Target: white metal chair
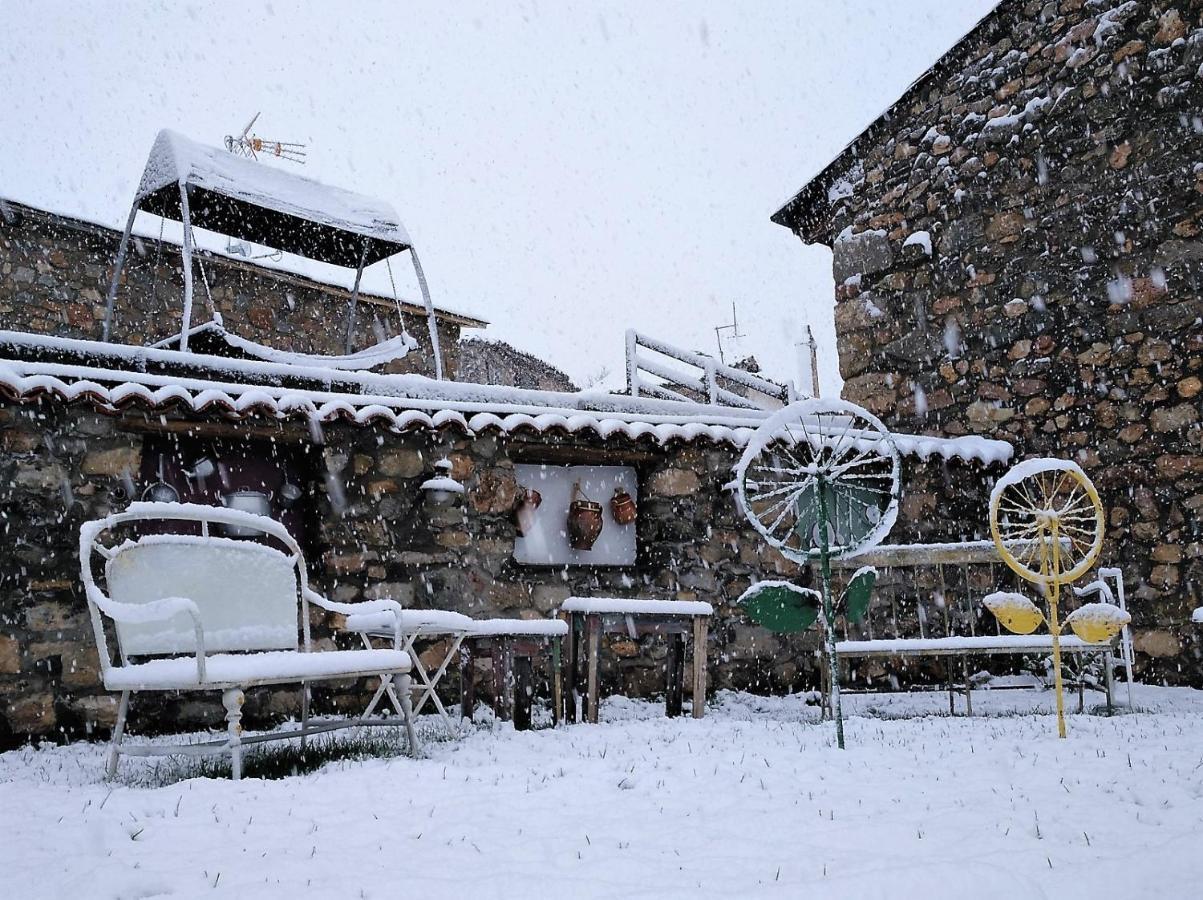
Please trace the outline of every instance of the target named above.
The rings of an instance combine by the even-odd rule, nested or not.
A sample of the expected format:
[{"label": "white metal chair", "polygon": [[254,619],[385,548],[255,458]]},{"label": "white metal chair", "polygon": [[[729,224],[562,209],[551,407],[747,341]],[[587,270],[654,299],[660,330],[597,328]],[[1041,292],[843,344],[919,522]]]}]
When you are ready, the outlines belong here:
[{"label": "white metal chair", "polygon": [[[300,736],[303,746],[308,735],[367,724],[404,724],[411,754],[418,752],[410,701],[412,659],[402,648],[399,605],[389,599],[348,604],[331,602],[309,588],[301,549],[282,524],[272,519],[237,510],[193,504],[137,502],[124,511],[80,526],[81,572],[98,649],[103,684],[121,695],[107,768],[108,778],[115,774],[119,755],[231,754],[233,778],[241,778],[243,745]],[[130,698],[135,691],[220,690],[226,712],[227,738],[203,743],[122,745]],[[309,623],[310,605],[346,615],[370,611],[393,619],[391,649],[313,651]],[[302,728],[243,737],[241,724],[244,690],[250,686],[302,683]],[[378,676],[382,684],[369,707],[355,719],[309,724],[309,682]],[[201,534],[147,534],[109,547],[100,542],[101,535],[120,526],[166,521],[196,522]],[[211,534],[213,526],[254,529],[284,548]],[[386,695],[399,718],[367,721]],[[117,644],[117,663],[111,658],[102,614],[113,621]],[[105,591],[96,582],[93,555],[103,557]]]}]

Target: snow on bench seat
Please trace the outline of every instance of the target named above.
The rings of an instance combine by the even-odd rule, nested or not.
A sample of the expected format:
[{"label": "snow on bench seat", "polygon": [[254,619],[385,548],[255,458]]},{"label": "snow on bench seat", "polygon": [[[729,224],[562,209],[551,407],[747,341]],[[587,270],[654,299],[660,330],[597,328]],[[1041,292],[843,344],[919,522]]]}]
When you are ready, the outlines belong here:
[{"label": "snow on bench seat", "polygon": [[398,650],[374,649],[310,652],[280,651],[246,654],[213,654],[205,657],[206,679],[198,682],[195,657],[161,658],[110,669],[104,676],[105,687],[110,690],[164,690],[198,688],[216,688],[294,682],[303,680],[377,675],[390,671],[407,671],[411,665],[409,654]]},{"label": "snow on bench seat", "polygon": [[633,615],[682,616],[709,616],[713,614],[713,607],[709,603],[697,601],[656,600],[596,597],[570,597],[561,605],[561,611],[565,612],[592,615],[616,614]]},{"label": "snow on bench seat", "polygon": [[[1003,654],[1051,652],[1053,639],[1047,635],[981,635],[975,636],[916,639],[896,639],[853,641],[840,641],[836,643],[836,654],[842,656],[909,655],[959,655],[975,653],[988,654]],[[1060,641],[1062,652],[1104,651],[1109,647],[1110,643],[1090,643],[1073,636],[1063,636]]]}]

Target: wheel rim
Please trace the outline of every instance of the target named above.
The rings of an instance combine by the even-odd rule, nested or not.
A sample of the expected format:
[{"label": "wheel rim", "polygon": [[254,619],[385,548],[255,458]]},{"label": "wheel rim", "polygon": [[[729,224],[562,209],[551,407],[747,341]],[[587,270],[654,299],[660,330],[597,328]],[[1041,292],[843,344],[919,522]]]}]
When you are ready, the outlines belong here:
[{"label": "wheel rim", "polygon": [[[990,517],[992,536],[1005,563],[1024,579],[1037,584],[1066,583],[1076,580],[1092,567],[1100,552],[1104,535],[1104,517],[1102,505],[1094,485],[1081,469],[1073,463],[1049,460],[1045,466],[1011,472],[998,482],[991,496]],[[1059,539],[1060,549],[1055,559],[1052,548],[1054,534]]]},{"label": "wheel rim", "polygon": [[829,552],[834,556],[847,555],[880,542],[892,527],[897,511],[899,460],[892,439],[882,423],[862,408],[840,401],[811,400],[793,404],[770,417],[756,432],[736,469],[739,504],[751,523],[770,545],[795,562],[807,560],[818,552],[819,538],[818,500],[821,489],[827,504]]}]

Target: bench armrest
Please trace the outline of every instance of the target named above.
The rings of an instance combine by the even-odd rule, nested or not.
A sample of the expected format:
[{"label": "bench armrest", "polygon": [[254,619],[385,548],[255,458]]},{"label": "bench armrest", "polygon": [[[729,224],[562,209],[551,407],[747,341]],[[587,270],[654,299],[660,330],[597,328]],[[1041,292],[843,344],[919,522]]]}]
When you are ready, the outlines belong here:
[{"label": "bench armrest", "polygon": [[401,636],[401,617],[403,610],[400,604],[391,599],[365,600],[352,603],[343,603],[329,600],[306,586],[305,593],[306,601],[328,611],[341,614],[345,616],[363,613],[391,613],[393,617],[393,649],[400,649],[402,645]]},{"label": "bench armrest", "polygon": [[135,624],[167,620],[181,613],[187,613],[192,620],[194,631],[198,681],[203,682],[205,678],[205,653],[203,628],[199,608],[193,600],[185,597],[171,596],[145,603],[133,604],[116,601],[107,596],[97,587],[89,585],[87,591],[89,598],[101,612],[116,622]]}]

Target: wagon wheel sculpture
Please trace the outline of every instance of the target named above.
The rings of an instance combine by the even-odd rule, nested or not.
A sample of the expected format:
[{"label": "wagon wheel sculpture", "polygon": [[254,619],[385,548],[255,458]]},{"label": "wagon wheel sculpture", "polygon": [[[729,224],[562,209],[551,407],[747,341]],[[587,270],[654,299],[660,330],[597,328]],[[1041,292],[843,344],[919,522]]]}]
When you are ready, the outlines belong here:
[{"label": "wagon wheel sculpture", "polygon": [[862,408],[843,401],[814,399],[791,404],[770,417],[754,432],[736,469],[737,498],[746,517],[767,542],[788,559],[801,563],[819,560],[822,583],[822,615],[831,685],[831,701],[839,748],[844,746],[831,583],[831,559],[871,548],[882,541],[896,520],[899,490],[899,456],[888,431],[878,419]]},{"label": "wagon wheel sculpture", "polygon": [[1053,459],[1035,459],[1019,463],[996,482],[990,498],[989,516],[992,538],[1003,561],[1020,577],[1041,587],[1046,595],[1049,609],[1048,625],[1052,640],[1054,676],[1059,737],[1066,737],[1060,643],[1061,622],[1057,616],[1060,586],[1075,581],[1093,566],[1101,551],[1105,526],[1103,507],[1094,485],[1078,465],[1070,461]]}]

